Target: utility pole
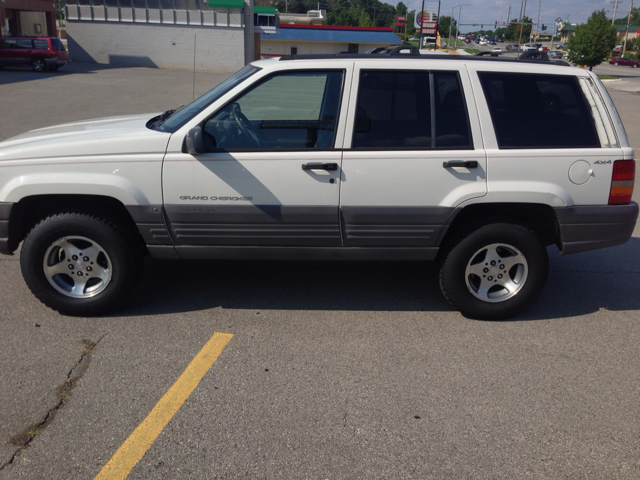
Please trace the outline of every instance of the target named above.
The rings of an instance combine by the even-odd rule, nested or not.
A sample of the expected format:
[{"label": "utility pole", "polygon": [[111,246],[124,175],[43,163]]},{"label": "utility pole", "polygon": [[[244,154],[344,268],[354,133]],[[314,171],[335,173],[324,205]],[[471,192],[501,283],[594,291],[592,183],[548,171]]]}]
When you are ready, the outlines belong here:
[{"label": "utility pole", "polygon": [[[541,0],[539,0],[539,7],[537,20],[536,27],[537,33],[539,39],[540,33],[540,25],[539,27],[540,20],[541,2]],[[532,28],[531,37],[533,37],[533,30]],[[530,43],[532,43],[531,39],[530,38]]]},{"label": "utility pole", "polygon": [[611,2],[609,3],[614,3],[614,8],[612,22],[612,26],[614,25],[616,14],[618,4],[618,0],[615,0],[615,2]]},{"label": "utility pole", "polygon": [[508,12],[507,19],[506,23],[510,23],[510,16],[511,6],[510,4]]},{"label": "utility pole", "polygon": [[524,0],[523,4],[521,20],[520,25],[520,32],[518,46],[518,53],[520,50],[520,46],[522,38],[524,24],[523,26],[523,23],[526,12],[526,4],[527,0]]},{"label": "utility pole", "polygon": [[418,23],[420,27],[420,34],[419,39],[420,37],[420,43],[419,50],[421,50],[423,45],[423,29],[424,14],[423,16],[424,8],[424,1],[426,0],[422,0],[422,7],[420,12],[419,13],[420,17],[420,21]]},{"label": "utility pole", "polygon": [[630,1],[630,6],[627,23],[625,36],[624,45],[623,43],[622,57],[626,56],[625,55],[627,42],[628,40],[629,27],[630,27],[631,14],[633,6],[633,0]]},{"label": "utility pole", "polygon": [[438,44],[439,31],[438,26],[440,19],[440,17],[441,1],[439,0],[438,5],[438,10],[436,20],[436,29],[434,33],[436,40],[434,43],[434,51],[436,50],[439,45]]}]

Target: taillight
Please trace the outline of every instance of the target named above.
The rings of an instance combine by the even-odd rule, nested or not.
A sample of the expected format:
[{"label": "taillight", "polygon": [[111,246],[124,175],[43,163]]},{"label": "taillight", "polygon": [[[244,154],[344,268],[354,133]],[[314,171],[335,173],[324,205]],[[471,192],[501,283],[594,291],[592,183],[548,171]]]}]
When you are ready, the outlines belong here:
[{"label": "taillight", "polygon": [[618,160],[613,163],[613,169],[612,180],[608,204],[627,204],[631,202],[634,187],[635,171],[635,160]]}]

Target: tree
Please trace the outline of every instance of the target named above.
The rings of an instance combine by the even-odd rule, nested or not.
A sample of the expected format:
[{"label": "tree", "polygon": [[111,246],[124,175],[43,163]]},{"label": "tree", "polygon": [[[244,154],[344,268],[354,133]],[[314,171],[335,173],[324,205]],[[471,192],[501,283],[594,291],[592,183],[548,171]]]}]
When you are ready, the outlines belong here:
[{"label": "tree", "polygon": [[[438,30],[441,36],[444,37],[448,37],[449,33],[449,29],[451,25],[452,18],[449,16],[440,16],[439,19],[438,26]],[[454,30],[452,27],[452,37],[453,35]]]},{"label": "tree", "polygon": [[569,38],[568,46],[569,52],[568,59],[573,63],[584,66],[588,66],[590,71],[594,67],[605,61],[616,44],[617,40],[617,30],[606,17],[604,9],[593,12],[585,24],[576,27],[575,35]]},{"label": "tree", "polygon": [[522,29],[522,39],[527,41],[530,36],[532,29],[532,22],[531,18],[524,16],[523,19],[522,24],[517,24],[514,29],[513,36],[513,40],[520,40],[520,33]]},{"label": "tree", "polygon": [[65,18],[65,0],[54,0],[55,14],[57,20],[64,20]]},{"label": "tree", "polygon": [[359,19],[359,26],[362,27],[371,27],[372,25],[372,21],[370,17],[366,12],[364,9],[361,12]]}]

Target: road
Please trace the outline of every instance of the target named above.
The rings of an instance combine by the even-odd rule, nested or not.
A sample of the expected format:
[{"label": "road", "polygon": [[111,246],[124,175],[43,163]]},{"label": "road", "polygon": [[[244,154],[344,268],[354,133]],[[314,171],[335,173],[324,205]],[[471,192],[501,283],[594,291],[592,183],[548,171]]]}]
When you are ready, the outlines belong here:
[{"label": "road", "polygon": [[[435,266],[420,263],[204,262],[147,261],[144,277],[128,308],[103,318],[70,318],[46,309],[32,296],[22,280],[17,256],[0,258],[0,406],[0,479],[82,479],[95,477],[181,375],[216,331],[234,335],[195,389],[131,471],[132,479],[179,478],[640,478],[640,439],[638,435],[640,368],[640,226],[629,243],[615,248],[563,257],[550,248],[551,271],[547,287],[531,310],[507,322],[472,321],[451,310],[440,294]],[[0,135],[5,138],[30,129],[82,118],[165,110],[192,98],[192,73],[172,70],[120,69],[73,65],[57,74],[35,75],[30,71],[6,70],[0,77]],[[640,148],[636,75],[608,84],[635,147]],[[202,93],[224,76],[198,73],[195,90]],[[563,127],[550,124],[550,134]]]}]

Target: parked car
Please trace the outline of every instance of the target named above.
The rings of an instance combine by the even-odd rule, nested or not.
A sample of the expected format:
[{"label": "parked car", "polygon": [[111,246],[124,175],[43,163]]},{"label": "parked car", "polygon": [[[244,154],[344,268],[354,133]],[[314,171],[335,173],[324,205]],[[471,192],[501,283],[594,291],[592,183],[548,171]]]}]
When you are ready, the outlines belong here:
[{"label": "parked car", "polygon": [[418,37],[412,37],[408,40],[413,41],[418,41],[421,39]]},{"label": "parked car", "polygon": [[523,45],[521,46],[521,50],[522,52],[533,51],[537,51],[537,48],[533,46],[529,45]]},{"label": "parked car", "polygon": [[499,38],[498,41],[500,43],[504,43],[504,38]]},{"label": "parked car", "polygon": [[633,68],[637,68],[640,63],[640,62],[631,59],[626,57],[621,57],[617,58],[613,58],[608,62],[612,65],[616,66],[620,65],[623,66],[630,66]]},{"label": "parked car", "polygon": [[10,66],[30,66],[35,72],[56,71],[62,66],[69,62],[68,54],[63,44],[60,39],[53,37],[7,37],[0,42],[0,69]]},{"label": "parked car", "polygon": [[[557,246],[564,255],[621,244],[630,239],[637,221],[638,205],[631,201],[635,176],[634,153],[609,95],[592,72],[547,63],[541,74],[539,62],[451,55],[446,61],[417,53],[399,60],[388,55],[341,55],[299,59],[291,57],[253,62],[187,106],[153,114],[140,114],[75,122],[28,132],[0,143],[0,253],[11,254],[21,246],[20,265],[27,287],[46,305],[67,315],[98,315],[121,305],[143,277],[144,256],[178,260],[369,260],[440,261],[439,285],[448,302],[467,316],[483,319],[503,319],[523,312],[542,292],[549,270],[547,247]],[[548,135],[549,115],[562,124],[562,135]],[[211,266],[211,273],[221,275],[234,265]],[[612,271],[625,266],[609,263]]]},{"label": "parked car", "polygon": [[567,47],[567,44],[565,43],[560,43],[555,46],[559,49],[563,49]]},{"label": "parked car", "polygon": [[538,51],[545,52],[549,52],[549,51],[548,47],[544,46],[540,46],[539,48],[538,46]]},{"label": "parked car", "polygon": [[563,52],[558,50],[554,50],[556,51],[550,51],[549,54],[549,58],[559,59],[563,58]]},{"label": "parked car", "polygon": [[492,48],[491,52],[496,53],[502,53],[502,49],[499,47],[495,47],[493,48]]},{"label": "parked car", "polygon": [[490,39],[489,42],[491,45],[496,45],[496,43],[495,39]]}]

